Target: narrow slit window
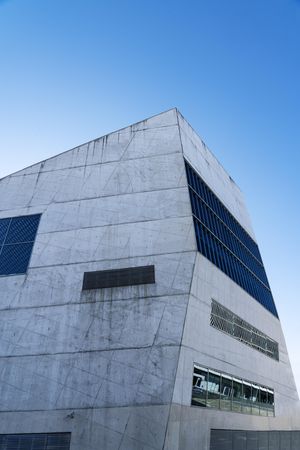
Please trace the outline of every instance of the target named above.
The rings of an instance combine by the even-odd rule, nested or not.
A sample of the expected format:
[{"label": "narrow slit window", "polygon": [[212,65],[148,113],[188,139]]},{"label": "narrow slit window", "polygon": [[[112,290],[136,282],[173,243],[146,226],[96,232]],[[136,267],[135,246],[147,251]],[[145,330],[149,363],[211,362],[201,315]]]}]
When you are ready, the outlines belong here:
[{"label": "narrow slit window", "polygon": [[104,270],[84,273],[83,285],[82,290],[87,290],[105,288],[109,288],[126,286],[146,284],[150,284],[155,283],[155,269],[153,264],[148,266],[143,266],[133,267],[118,269]]}]

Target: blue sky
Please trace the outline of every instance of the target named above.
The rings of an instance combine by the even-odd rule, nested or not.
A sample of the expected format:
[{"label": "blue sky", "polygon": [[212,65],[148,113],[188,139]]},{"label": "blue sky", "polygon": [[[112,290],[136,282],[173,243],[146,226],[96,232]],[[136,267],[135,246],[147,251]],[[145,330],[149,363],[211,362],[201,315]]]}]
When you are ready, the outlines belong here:
[{"label": "blue sky", "polygon": [[0,141],[1,157],[0,177],[60,152],[174,106],[178,108],[212,150],[244,192],[285,334],[298,388],[300,384],[299,318],[300,314],[300,217],[298,196],[300,192],[300,2],[295,0],[206,0],[184,1],[84,0],[0,0]]}]

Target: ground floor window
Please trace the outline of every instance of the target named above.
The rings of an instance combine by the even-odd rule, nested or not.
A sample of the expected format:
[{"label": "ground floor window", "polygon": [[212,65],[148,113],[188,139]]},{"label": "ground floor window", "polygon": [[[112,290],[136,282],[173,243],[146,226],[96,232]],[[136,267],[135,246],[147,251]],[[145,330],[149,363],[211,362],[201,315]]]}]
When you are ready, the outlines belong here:
[{"label": "ground floor window", "polygon": [[203,407],[213,408],[241,413],[265,416],[274,416],[274,390],[268,387],[262,386],[250,381],[244,380],[234,376],[211,369],[202,367],[195,364],[194,367],[192,395],[192,405]]},{"label": "ground floor window", "polygon": [[245,430],[211,429],[210,450],[218,450],[222,449],[231,450],[244,450],[249,449],[256,450],[260,449],[279,450],[300,450],[300,431],[281,431],[275,430],[267,431]]},{"label": "ground floor window", "polygon": [[37,434],[4,434],[0,435],[0,450],[20,450],[18,449],[27,450],[69,450],[70,446],[71,433],[41,433]]}]

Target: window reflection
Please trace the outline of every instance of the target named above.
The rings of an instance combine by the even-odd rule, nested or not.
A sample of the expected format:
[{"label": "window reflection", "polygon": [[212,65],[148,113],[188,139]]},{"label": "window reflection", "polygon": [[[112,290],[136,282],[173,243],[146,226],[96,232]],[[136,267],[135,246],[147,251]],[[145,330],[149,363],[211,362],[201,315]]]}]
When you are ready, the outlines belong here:
[{"label": "window reflection", "polygon": [[232,400],[233,389],[232,382],[232,378],[227,375],[222,374],[221,388],[220,407],[221,409],[226,410],[231,410],[232,408],[232,404],[231,406]]},{"label": "window reflection", "polygon": [[260,390],[260,411],[261,415],[267,416],[268,414],[268,390],[265,388],[261,387]]},{"label": "window reflection", "polygon": [[227,374],[221,373],[215,370],[201,367],[197,365],[194,365],[192,396],[192,405],[197,406],[218,409],[235,412],[249,414],[267,416],[274,416],[274,391],[271,389]]},{"label": "window reflection", "polygon": [[252,412],[252,403],[251,405],[252,399],[252,388],[251,383],[247,382],[248,381],[243,381],[243,387],[242,406],[242,412],[249,414],[253,413]]},{"label": "window reflection", "polygon": [[242,398],[242,381],[238,379],[234,378],[233,379],[233,391],[232,406],[232,410],[235,412],[241,412]]},{"label": "window reflection", "polygon": [[259,391],[260,387],[258,385],[254,384],[252,384],[252,414],[259,414]]},{"label": "window reflection", "polygon": [[221,379],[220,374],[212,370],[209,370],[209,378],[207,392],[207,405],[208,407],[219,408],[220,406],[220,383]]},{"label": "window reflection", "polygon": [[208,370],[195,367],[194,368],[193,384],[192,397],[192,404],[196,406],[206,406],[207,393],[208,389]]},{"label": "window reflection", "polygon": [[272,390],[268,389],[267,388],[268,394],[268,416],[272,416],[274,412],[274,392]]}]

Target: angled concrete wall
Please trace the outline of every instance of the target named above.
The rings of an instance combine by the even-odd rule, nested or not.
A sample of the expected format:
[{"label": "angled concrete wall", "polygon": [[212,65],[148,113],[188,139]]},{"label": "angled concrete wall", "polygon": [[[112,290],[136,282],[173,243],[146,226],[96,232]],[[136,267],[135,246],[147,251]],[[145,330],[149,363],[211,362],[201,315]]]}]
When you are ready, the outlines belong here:
[{"label": "angled concrete wall", "polygon": [[[240,190],[177,110],[174,109],[56,156],[0,180],[0,218],[38,213],[42,215],[28,271],[25,275],[0,277],[0,433],[72,432],[71,450],[171,450],[193,448],[210,449],[210,428],[247,430],[300,429],[297,413],[298,398],[279,321],[197,251],[193,221],[184,163],[185,157],[254,239],[254,235]],[[194,362],[275,388],[276,417],[257,417],[191,407],[192,376]],[[212,297],[279,342],[280,359],[278,363],[209,326],[210,306]],[[155,265],[155,284],[82,291],[83,272],[140,266]]]},{"label": "angled concrete wall", "polygon": [[[6,177],[0,183],[0,218],[42,212],[40,223],[27,275],[0,277],[1,304],[0,389],[0,433],[67,431],[72,431],[71,450],[120,449],[162,449],[173,389],[196,251],[196,247],[184,167],[176,110],[171,111],[84,145]],[[84,271],[141,266],[155,264],[156,284],[87,291],[81,291]]]},{"label": "angled concrete wall", "polygon": [[[170,450],[192,448],[210,449],[210,429],[245,430],[300,430],[299,400],[288,356],[286,345],[279,320],[213,264],[198,252],[194,269],[175,384],[165,449]],[[248,380],[273,388],[275,393],[275,418],[241,414],[191,406],[193,363]],[[184,156],[196,170],[241,224],[255,239],[250,220],[240,190],[223,168],[183,118],[179,114],[179,120]],[[212,298],[279,343],[279,362],[210,326],[211,304]]]}]

